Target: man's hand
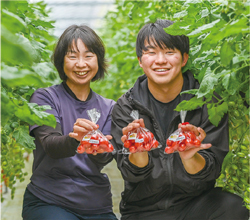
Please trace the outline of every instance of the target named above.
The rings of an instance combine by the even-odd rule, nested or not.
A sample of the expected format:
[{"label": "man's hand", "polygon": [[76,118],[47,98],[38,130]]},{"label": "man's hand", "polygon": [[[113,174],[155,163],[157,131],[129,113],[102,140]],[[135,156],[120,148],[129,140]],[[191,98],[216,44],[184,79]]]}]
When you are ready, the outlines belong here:
[{"label": "man's hand", "polygon": [[[198,153],[197,153],[199,150],[206,149],[210,148],[212,145],[208,143],[209,144],[201,144],[201,146],[197,148],[197,147],[192,148],[188,150],[181,152],[179,152],[183,165],[187,172],[191,174],[194,174],[198,172],[204,168],[205,164],[205,159]],[[178,128],[180,128],[184,131],[190,131],[195,133],[197,139],[201,142],[205,139],[206,135],[205,131],[201,128],[190,124],[185,125],[179,124]]]},{"label": "man's hand", "polygon": [[[144,152],[131,153],[129,156],[129,159],[131,163],[139,167],[145,167],[148,163],[149,159],[148,156],[148,152],[146,151]],[[121,138],[122,142],[124,143],[127,139],[127,134],[133,130],[138,128],[141,127],[145,127],[145,125],[143,119],[139,119],[135,120],[126,127],[122,129],[123,135]]]}]

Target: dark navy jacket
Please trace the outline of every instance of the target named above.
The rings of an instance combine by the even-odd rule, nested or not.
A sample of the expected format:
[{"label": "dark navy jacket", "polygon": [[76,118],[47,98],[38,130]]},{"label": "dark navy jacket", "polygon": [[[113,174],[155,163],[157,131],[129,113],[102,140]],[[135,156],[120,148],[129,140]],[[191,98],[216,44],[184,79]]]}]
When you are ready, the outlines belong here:
[{"label": "dark navy jacket", "polygon": [[[168,209],[168,207],[187,201],[214,187],[215,180],[219,177],[223,160],[229,150],[228,118],[225,114],[221,121],[217,127],[210,123],[208,117],[207,106],[205,105],[187,113],[185,121],[196,126],[204,129],[207,135],[203,142],[213,144],[210,149],[198,151],[206,159],[206,165],[199,173],[192,175],[185,171],[178,153],[169,154],[165,154],[164,151],[166,144],[166,139],[157,121],[150,104],[147,83],[147,77],[142,74],[138,79],[133,87],[117,101],[112,112],[112,120],[111,133],[113,137],[112,142],[117,150],[122,149],[123,145],[121,141],[122,132],[122,128],[127,126],[134,119],[130,116],[131,110],[138,110],[140,117],[144,119],[145,127],[153,133],[158,141],[162,144],[162,148],[157,149],[149,152],[149,163],[145,168],[140,168],[129,162],[128,155],[118,154],[116,156],[117,163],[125,182],[125,187],[120,205],[120,210],[122,215],[130,213],[137,212]],[[181,123],[179,112],[175,111],[167,132],[166,138],[178,128],[178,124]],[[199,84],[194,78],[191,72],[188,71],[183,74],[187,74],[189,89],[199,88]],[[190,94],[182,94],[181,100],[188,100],[194,96]]]}]

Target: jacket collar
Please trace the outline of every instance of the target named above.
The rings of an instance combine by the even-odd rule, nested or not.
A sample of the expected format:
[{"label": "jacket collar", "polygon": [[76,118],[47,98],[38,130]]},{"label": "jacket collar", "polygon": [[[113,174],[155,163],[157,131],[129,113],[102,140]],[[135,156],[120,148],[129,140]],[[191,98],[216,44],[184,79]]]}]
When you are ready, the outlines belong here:
[{"label": "jacket collar", "polygon": [[[140,103],[144,106],[148,107],[150,102],[148,84],[148,80],[146,75],[144,74],[138,78],[133,87],[129,90],[127,95],[130,99],[135,100]],[[184,73],[187,77],[188,81],[188,90],[193,89],[197,89],[199,88],[199,84],[197,80],[193,77],[193,75],[191,71],[188,70]],[[180,96],[181,97],[181,101],[190,99],[195,95],[185,93]]]}]

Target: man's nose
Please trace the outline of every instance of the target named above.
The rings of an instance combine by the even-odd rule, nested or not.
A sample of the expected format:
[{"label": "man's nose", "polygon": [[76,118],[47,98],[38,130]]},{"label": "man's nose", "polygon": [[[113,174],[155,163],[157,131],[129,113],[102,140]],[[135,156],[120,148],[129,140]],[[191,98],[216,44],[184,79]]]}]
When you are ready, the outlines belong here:
[{"label": "man's nose", "polygon": [[158,53],[156,59],[156,61],[154,62],[159,63],[166,63],[167,61],[167,59],[164,53]]}]

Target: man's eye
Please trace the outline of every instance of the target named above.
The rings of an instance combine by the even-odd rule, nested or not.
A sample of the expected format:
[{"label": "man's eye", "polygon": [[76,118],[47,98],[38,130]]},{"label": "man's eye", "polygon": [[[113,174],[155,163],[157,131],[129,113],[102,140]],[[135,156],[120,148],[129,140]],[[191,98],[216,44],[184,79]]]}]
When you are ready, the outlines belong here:
[{"label": "man's eye", "polygon": [[150,51],[152,52],[148,52],[148,54],[153,55],[156,53],[154,52]]}]

